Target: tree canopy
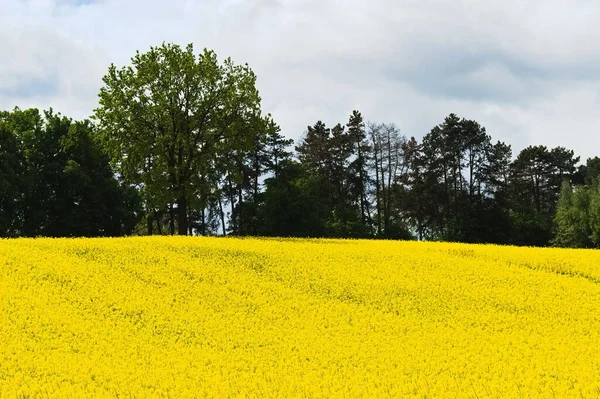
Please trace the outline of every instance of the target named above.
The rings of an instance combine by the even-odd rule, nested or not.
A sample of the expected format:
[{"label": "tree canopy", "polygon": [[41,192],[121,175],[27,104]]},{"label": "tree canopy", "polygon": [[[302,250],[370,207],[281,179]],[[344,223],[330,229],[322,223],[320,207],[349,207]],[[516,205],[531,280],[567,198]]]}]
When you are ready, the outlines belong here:
[{"label": "tree canopy", "polygon": [[[126,181],[139,186],[150,218],[155,209],[172,203],[176,205],[178,234],[188,233],[188,209],[196,205],[194,201],[199,199],[201,208],[206,205],[206,198],[196,194],[209,192],[217,170],[230,168],[254,142],[254,136],[265,133],[265,121],[260,114],[260,98],[255,85],[256,77],[247,65],[237,66],[229,58],[220,64],[215,53],[206,49],[197,56],[191,44],[184,49],[172,44],[164,44],[145,53],[137,53],[130,66],[119,68],[111,64],[100,93],[100,104],[94,113],[99,125],[101,139],[112,159],[112,164]],[[237,181],[240,177],[232,174],[229,179]]]},{"label": "tree canopy", "polygon": [[142,210],[137,191],[117,180],[111,170],[108,158],[94,140],[94,127],[89,121],[75,121],[49,110],[41,113],[36,109],[21,110],[17,108],[10,112],[0,112],[0,235],[5,237],[24,236],[118,236],[133,233]]},{"label": "tree canopy", "polygon": [[419,138],[406,136],[396,123],[367,121],[358,109],[350,112],[347,121],[315,120],[296,143],[285,135],[302,132],[283,132],[271,115],[263,113],[255,75],[247,64],[237,65],[229,58],[219,61],[214,51],[206,49],[197,54],[191,44],[185,47],[164,43],[143,53],[137,52],[128,66],[109,66],[92,120],[75,121],[49,110],[42,113],[35,109],[0,112],[0,236],[87,236],[147,234],[236,235],[442,240],[476,243],[581,247],[600,247],[600,157],[589,158],[583,165],[573,151],[563,147],[529,146],[514,154],[511,144],[495,140],[481,123],[451,113]]}]

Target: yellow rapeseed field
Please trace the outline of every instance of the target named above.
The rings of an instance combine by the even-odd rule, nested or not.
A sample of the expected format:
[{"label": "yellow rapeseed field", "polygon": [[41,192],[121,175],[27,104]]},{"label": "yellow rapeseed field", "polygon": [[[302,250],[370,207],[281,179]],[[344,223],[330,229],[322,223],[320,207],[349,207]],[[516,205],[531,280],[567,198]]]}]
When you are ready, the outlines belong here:
[{"label": "yellow rapeseed field", "polygon": [[0,398],[25,397],[171,397],[263,397],[267,398],[344,397],[501,398],[552,397],[600,398],[600,255],[599,251],[519,248],[435,243],[326,240],[146,237],[117,239],[24,239],[0,241]]}]

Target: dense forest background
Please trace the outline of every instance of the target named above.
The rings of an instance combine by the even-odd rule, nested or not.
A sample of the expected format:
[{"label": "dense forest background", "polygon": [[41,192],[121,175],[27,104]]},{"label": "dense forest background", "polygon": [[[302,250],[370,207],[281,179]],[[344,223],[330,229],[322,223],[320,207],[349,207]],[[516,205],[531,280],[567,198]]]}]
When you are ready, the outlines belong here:
[{"label": "dense forest background", "polygon": [[478,122],[450,114],[420,140],[406,137],[395,123],[366,122],[358,109],[350,113],[347,121],[336,121],[328,126],[322,120],[310,125],[297,143],[285,137],[271,115],[262,115],[254,72],[246,65],[235,65],[229,58],[220,63],[212,50],[194,54],[193,47],[164,44],[132,58],[132,65],[119,69],[112,65],[104,78],[98,105],[91,120],[76,121],[51,111],[32,109],[0,112],[0,237],[114,236],[144,234],[235,235],[443,240],[460,242],[600,248],[600,157],[591,158],[582,163],[572,150],[562,147],[529,146],[514,156],[510,143],[496,142]]}]

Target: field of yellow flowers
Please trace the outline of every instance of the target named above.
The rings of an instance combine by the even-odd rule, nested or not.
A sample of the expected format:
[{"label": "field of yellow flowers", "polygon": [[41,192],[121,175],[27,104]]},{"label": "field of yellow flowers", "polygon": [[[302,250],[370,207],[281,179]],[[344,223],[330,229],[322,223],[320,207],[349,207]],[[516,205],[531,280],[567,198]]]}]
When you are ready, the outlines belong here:
[{"label": "field of yellow flowers", "polygon": [[0,397],[174,397],[418,397],[453,398],[600,397],[600,251],[520,248],[437,243],[327,240],[145,237],[117,239],[24,239],[0,241]]}]

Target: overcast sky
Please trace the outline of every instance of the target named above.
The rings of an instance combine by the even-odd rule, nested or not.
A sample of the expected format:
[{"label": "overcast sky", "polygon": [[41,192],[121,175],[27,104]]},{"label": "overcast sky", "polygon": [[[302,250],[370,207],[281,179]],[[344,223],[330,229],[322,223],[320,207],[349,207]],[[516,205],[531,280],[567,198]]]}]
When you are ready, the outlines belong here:
[{"label": "overcast sky", "polygon": [[0,109],[33,107],[54,109],[73,118],[89,117],[96,106],[101,80],[111,62],[121,66],[129,63],[136,50],[144,51],[165,41],[183,45],[193,42],[198,53],[203,47],[214,49],[221,59],[229,56],[238,64],[248,63],[256,73],[265,113],[271,112],[284,134],[297,140],[309,125],[321,119],[329,126],[346,122],[351,111],[359,108],[366,120],[397,123],[405,135],[420,138],[451,112],[482,123],[494,139],[511,143],[515,152],[530,144],[571,147],[582,159],[600,154],[600,0],[191,0],[0,0]]}]

